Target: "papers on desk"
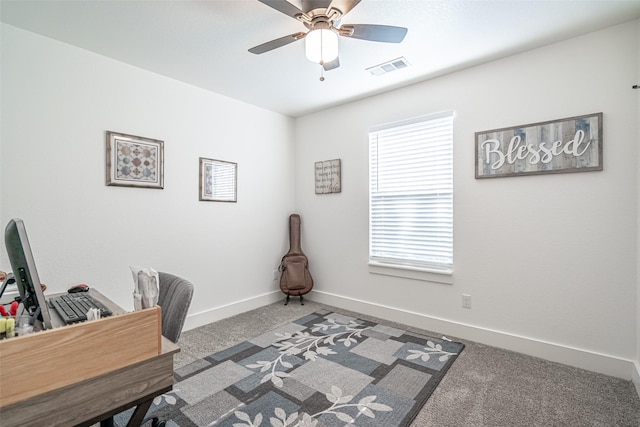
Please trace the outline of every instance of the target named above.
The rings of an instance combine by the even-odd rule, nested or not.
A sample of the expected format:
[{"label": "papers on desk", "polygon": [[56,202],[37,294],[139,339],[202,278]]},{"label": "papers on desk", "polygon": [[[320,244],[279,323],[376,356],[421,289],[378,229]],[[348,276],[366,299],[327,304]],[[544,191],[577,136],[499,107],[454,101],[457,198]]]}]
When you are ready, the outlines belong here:
[{"label": "papers on desk", "polygon": [[86,313],[87,319],[88,320],[96,320],[101,318],[101,313],[99,309],[95,308],[89,308],[88,312]]},{"label": "papers on desk", "polygon": [[131,266],[130,268],[132,272],[134,284],[134,290],[133,294],[134,300],[134,310],[136,311],[157,305],[158,299],[158,289],[159,277],[158,272],[150,268],[147,268]]}]

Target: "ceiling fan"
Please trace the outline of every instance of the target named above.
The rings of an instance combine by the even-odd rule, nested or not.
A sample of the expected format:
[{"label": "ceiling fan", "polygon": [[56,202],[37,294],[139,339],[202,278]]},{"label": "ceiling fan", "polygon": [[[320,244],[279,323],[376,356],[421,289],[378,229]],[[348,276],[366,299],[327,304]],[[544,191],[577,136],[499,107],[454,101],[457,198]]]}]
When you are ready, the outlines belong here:
[{"label": "ceiling fan", "polygon": [[305,49],[307,58],[313,62],[319,63],[326,72],[340,66],[338,55],[338,36],[378,42],[399,43],[403,40],[407,32],[407,28],[392,26],[368,24],[356,24],[340,25],[339,20],[359,4],[361,0],[301,0],[302,9],[285,0],[257,0],[262,3],[303,23],[309,31],[305,32],[299,32],[275,39],[252,48],[248,51],[255,54],[261,54],[286,45],[298,40],[305,39]]}]

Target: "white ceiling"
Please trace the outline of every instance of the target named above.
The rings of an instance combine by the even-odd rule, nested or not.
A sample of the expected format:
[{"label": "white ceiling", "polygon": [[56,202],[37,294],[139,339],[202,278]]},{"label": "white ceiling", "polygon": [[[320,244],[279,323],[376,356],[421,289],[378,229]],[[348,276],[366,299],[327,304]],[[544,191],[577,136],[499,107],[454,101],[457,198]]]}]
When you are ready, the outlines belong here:
[{"label": "white ceiling", "polygon": [[[0,20],[5,23],[47,36],[153,72],[280,113],[294,117],[464,68],[634,19],[640,18],[640,0],[626,1],[607,0],[603,1],[569,0],[542,1],[414,0],[364,0],[342,19],[341,24],[377,24],[407,27],[409,33],[401,44],[380,43],[340,37],[340,67],[325,74],[325,81],[320,82],[320,66],[305,59],[303,39],[259,56],[249,53],[249,48],[286,35],[307,30],[300,22],[255,0],[162,1],[136,0],[98,0],[48,1],[0,0]],[[382,76],[373,76],[364,69],[402,56],[406,57],[411,66]],[[300,1],[291,0],[299,8]]]}]

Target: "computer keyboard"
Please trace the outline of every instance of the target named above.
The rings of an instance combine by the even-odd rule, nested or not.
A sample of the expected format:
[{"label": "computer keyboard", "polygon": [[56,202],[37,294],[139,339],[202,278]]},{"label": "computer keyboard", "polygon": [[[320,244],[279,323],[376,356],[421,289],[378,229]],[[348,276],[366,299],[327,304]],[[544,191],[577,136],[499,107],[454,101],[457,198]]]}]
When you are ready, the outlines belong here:
[{"label": "computer keyboard", "polygon": [[54,308],[66,324],[68,324],[87,320],[86,314],[90,308],[96,308],[100,311],[101,317],[107,317],[112,315],[112,311],[91,296],[85,293],[74,293],[70,294],[66,294],[55,297],[49,298],[48,302],[50,307]]}]

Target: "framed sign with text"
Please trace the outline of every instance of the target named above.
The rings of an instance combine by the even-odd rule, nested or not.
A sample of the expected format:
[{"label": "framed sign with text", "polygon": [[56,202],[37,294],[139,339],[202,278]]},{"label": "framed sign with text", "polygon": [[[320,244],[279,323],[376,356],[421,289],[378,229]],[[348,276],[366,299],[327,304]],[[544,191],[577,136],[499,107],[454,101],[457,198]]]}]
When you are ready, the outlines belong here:
[{"label": "framed sign with text", "polygon": [[341,159],[334,159],[323,161],[315,162],[314,166],[315,172],[315,194],[341,193]]},{"label": "framed sign with text", "polygon": [[603,137],[602,123],[603,113],[595,113],[587,115],[479,132],[475,132],[475,179],[541,174],[598,171],[603,171]]}]

